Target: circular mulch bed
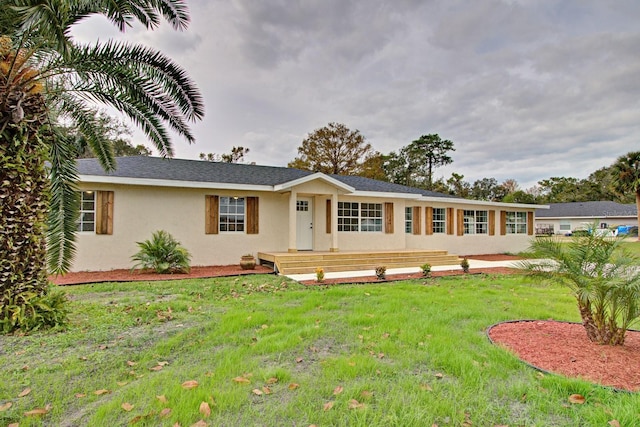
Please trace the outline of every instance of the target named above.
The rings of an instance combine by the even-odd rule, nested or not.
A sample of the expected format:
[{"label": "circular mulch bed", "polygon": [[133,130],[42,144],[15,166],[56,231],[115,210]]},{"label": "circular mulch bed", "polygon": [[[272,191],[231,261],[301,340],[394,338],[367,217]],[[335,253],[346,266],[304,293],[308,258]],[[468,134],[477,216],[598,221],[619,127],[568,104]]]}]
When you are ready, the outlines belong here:
[{"label": "circular mulch bed", "polygon": [[488,335],[493,342],[512,351],[522,360],[538,369],[570,377],[576,377],[605,386],[631,391],[640,391],[640,331],[627,331],[624,346],[616,346],[598,345],[588,340],[584,327],[580,324],[555,321],[528,321],[503,322],[490,328]]}]

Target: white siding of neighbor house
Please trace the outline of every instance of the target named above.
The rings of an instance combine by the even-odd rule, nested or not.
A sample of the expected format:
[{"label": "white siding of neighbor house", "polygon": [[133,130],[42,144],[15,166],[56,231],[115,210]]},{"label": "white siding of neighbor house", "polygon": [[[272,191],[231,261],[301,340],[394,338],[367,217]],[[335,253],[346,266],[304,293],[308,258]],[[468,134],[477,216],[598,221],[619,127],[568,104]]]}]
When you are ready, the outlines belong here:
[{"label": "white siding of neighbor house", "polygon": [[[623,225],[636,225],[636,217],[617,217],[595,218],[586,217],[574,218],[576,217],[568,218],[549,218],[541,217],[536,219],[535,222],[537,226],[545,225],[546,224],[553,225],[555,234],[564,234],[575,230],[588,228],[591,224],[596,223],[599,228],[603,223],[608,227]],[[560,224],[569,224],[569,230],[560,230]]]}]

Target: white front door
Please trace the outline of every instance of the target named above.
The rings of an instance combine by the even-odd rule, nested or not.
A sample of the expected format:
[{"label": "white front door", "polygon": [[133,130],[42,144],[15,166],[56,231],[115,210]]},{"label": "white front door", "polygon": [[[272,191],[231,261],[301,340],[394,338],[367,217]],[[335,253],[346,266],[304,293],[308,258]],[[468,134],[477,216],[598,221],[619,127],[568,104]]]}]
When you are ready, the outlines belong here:
[{"label": "white front door", "polygon": [[296,233],[297,239],[297,250],[313,250],[313,219],[312,198],[298,198],[296,203],[297,219],[296,217],[297,223]]}]

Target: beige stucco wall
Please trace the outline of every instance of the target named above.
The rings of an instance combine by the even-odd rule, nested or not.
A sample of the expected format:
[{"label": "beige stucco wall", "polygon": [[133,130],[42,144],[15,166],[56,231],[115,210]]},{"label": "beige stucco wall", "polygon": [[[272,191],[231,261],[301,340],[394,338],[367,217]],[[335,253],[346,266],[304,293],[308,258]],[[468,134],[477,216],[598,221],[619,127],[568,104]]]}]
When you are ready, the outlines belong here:
[{"label": "beige stucco wall", "polygon": [[[168,231],[192,253],[192,266],[236,264],[242,254],[262,252],[287,252],[289,243],[289,235],[290,193],[243,191],[97,184],[83,183],[80,189],[114,191],[113,235],[97,235],[93,233],[77,233],[77,252],[72,271],[101,270],[132,267],[131,256],[139,250],[135,242],[149,239],[154,231],[161,229]],[[350,195],[341,195],[338,200],[363,203],[382,203],[392,201],[394,205],[394,234],[387,234],[383,232],[338,232],[338,247],[340,251],[361,250],[428,249],[444,249],[454,254],[465,255],[487,253],[517,252],[528,248],[530,236],[524,235],[499,236],[499,210],[523,210],[474,204],[430,203],[398,198],[365,197]],[[234,196],[259,196],[259,234],[231,233],[205,234],[205,195]],[[496,210],[496,236],[468,235],[462,236],[442,234],[425,235],[424,210],[427,206],[462,209]],[[331,234],[326,232],[326,200],[338,194],[336,188],[324,182],[309,182],[294,188],[296,196],[312,197],[313,203],[314,234],[313,251],[326,251],[333,247]],[[405,234],[404,209],[410,206],[422,206],[422,235]]]},{"label": "beige stucco wall", "polygon": [[[490,206],[490,205],[467,204],[425,203],[407,202],[405,206],[422,206],[422,219],[422,234],[416,235],[405,233],[406,247],[410,249],[434,249],[445,250],[452,254],[463,255],[493,254],[500,253],[515,253],[523,251],[529,247],[532,236],[525,234],[514,234],[500,235],[500,210],[526,212],[528,211],[522,209]],[[483,234],[457,235],[457,213],[454,213],[454,229],[452,234],[435,233],[431,235],[425,235],[425,222],[424,213],[426,205],[436,208],[443,208],[454,207],[454,209],[495,211],[495,235]]]},{"label": "beige stucco wall", "polygon": [[[150,238],[153,232],[162,229],[169,232],[192,253],[192,266],[205,265],[221,265],[237,263],[241,255],[247,253],[256,254],[258,250],[269,251],[287,251],[287,238],[288,194],[262,193],[238,191],[152,187],[94,184],[84,184],[81,188],[85,190],[114,190],[113,235],[97,235],[93,233],[77,233],[77,252],[72,271],[101,270],[132,267],[131,256],[139,250],[136,243]],[[223,196],[259,196],[260,233],[256,235],[236,233],[205,234],[205,197],[208,193]]]}]

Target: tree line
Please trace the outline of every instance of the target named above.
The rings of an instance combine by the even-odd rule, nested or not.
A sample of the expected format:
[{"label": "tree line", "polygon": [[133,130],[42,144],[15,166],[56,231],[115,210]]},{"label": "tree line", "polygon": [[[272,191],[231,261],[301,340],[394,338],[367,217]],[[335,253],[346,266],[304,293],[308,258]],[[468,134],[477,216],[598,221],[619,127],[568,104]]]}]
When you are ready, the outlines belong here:
[{"label": "tree line", "polygon": [[[454,172],[448,177],[433,178],[438,167],[454,163],[450,153],[455,151],[454,143],[435,134],[423,135],[396,151],[384,154],[374,150],[359,130],[351,130],[343,124],[331,122],[326,126],[315,130],[306,137],[298,149],[298,157],[289,163],[289,167],[330,174],[361,176],[469,199],[500,202],[536,204],[594,201],[613,201],[626,204],[634,202],[640,185],[640,153],[631,153],[618,159],[614,164],[600,168],[584,179],[569,177],[552,177],[538,181],[537,185],[523,190],[515,179],[508,179],[502,182],[490,177],[479,179],[472,182],[465,180],[463,174]],[[621,183],[628,182],[632,183],[626,187]]]}]

